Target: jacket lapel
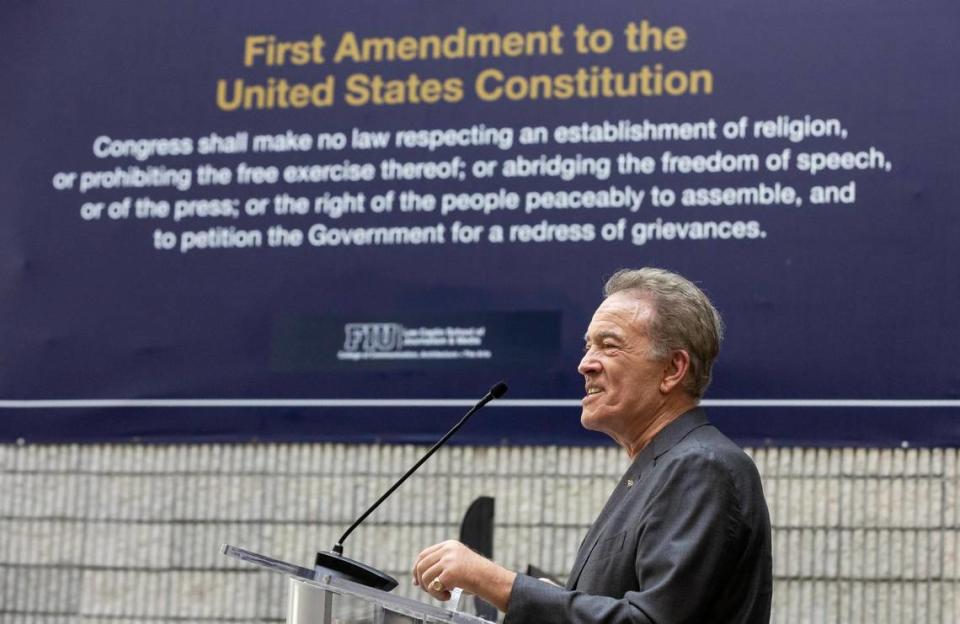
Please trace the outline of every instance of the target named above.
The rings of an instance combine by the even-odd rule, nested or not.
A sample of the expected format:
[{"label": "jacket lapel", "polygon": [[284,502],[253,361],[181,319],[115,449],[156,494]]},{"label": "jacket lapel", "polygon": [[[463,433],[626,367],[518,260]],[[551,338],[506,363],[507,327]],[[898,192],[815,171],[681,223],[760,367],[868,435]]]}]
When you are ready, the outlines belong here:
[{"label": "jacket lapel", "polygon": [[574,589],[585,565],[600,539],[605,533],[606,525],[609,519],[620,505],[629,490],[625,485],[628,478],[637,478],[654,457],[649,446],[638,455],[616,485],[600,513],[588,532],[577,554],[566,585],[567,589]]}]

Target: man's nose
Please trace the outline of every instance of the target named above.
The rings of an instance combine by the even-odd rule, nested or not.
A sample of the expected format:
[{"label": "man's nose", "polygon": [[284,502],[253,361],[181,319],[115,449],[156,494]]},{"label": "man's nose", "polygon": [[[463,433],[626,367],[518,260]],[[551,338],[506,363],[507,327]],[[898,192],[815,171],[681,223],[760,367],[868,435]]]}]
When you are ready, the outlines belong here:
[{"label": "man's nose", "polygon": [[591,349],[585,353],[578,366],[577,370],[581,375],[586,376],[590,374],[599,372],[601,367],[599,361]]}]

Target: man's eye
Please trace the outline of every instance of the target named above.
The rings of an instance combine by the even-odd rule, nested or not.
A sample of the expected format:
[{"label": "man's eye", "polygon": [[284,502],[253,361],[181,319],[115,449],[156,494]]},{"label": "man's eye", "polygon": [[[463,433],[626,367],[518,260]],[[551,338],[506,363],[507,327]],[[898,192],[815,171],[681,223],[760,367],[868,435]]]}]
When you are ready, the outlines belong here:
[{"label": "man's eye", "polygon": [[[607,343],[603,343],[595,346],[598,349],[604,351],[613,351],[618,349],[620,347],[616,344]],[[584,352],[588,353],[593,349],[593,345],[587,343],[584,347]]]}]

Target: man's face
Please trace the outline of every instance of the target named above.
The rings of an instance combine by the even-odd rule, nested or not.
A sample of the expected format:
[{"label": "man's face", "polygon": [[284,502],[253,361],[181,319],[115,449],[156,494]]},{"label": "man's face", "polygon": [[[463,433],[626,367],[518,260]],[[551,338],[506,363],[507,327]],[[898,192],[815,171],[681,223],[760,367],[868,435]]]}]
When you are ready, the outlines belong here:
[{"label": "man's face", "polygon": [[630,437],[631,431],[644,426],[654,418],[665,401],[660,389],[660,383],[669,360],[656,359],[646,331],[654,313],[651,303],[625,292],[618,292],[603,301],[594,314],[586,334],[586,352],[577,369],[585,377],[585,395],[582,401],[581,423],[587,429],[605,433],[619,441]]}]

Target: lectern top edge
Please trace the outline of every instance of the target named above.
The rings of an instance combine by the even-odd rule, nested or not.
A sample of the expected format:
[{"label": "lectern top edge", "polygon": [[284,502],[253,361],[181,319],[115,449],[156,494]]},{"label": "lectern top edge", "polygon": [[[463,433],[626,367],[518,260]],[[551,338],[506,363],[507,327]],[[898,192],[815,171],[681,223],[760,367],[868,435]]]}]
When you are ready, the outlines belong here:
[{"label": "lectern top edge", "polygon": [[222,544],[220,549],[223,554],[229,557],[237,559],[274,571],[309,580],[314,580],[316,576],[315,570],[307,568],[291,563],[275,559],[268,556],[257,553],[227,544]]}]

